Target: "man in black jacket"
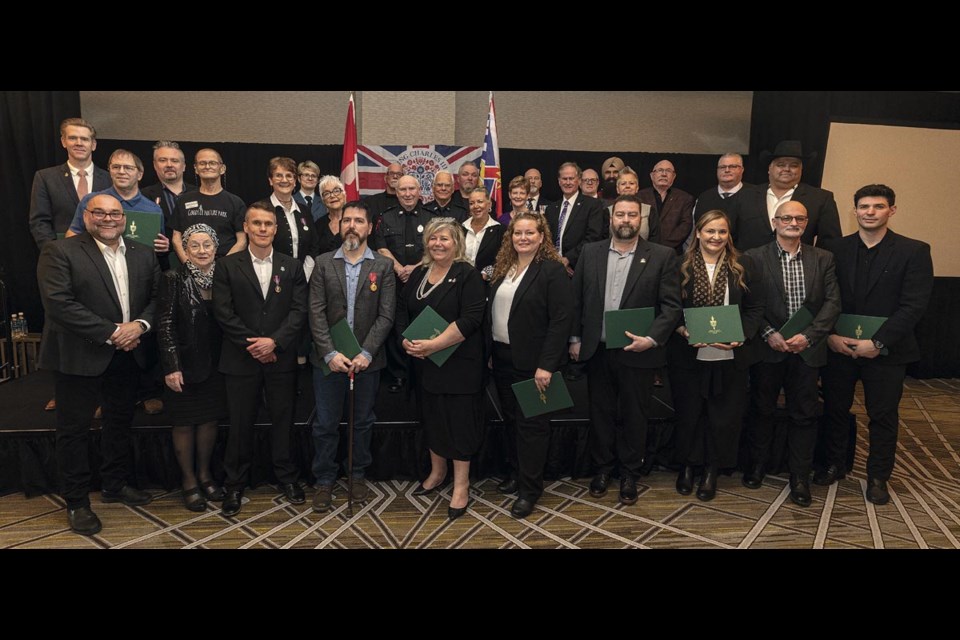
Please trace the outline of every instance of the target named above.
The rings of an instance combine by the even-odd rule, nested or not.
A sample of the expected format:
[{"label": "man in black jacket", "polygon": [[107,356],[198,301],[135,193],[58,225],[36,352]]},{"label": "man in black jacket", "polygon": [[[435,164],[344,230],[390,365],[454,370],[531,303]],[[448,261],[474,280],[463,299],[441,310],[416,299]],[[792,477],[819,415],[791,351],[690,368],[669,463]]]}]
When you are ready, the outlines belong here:
[{"label": "man in black jacket", "polygon": [[602,239],[603,231],[603,201],[585,196],[579,192],[581,176],[581,168],[573,162],[566,162],[559,167],[558,180],[562,194],[561,200],[548,206],[546,216],[554,243],[562,257],[562,261],[569,275],[573,275],[580,252],[585,244]]}]

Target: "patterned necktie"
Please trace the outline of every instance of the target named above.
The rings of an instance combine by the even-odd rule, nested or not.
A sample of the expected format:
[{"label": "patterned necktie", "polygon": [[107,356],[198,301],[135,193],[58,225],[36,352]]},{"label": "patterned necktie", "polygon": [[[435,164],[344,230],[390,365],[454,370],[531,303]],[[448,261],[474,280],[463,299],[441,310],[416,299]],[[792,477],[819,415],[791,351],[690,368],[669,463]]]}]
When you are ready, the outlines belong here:
[{"label": "patterned necktie", "polygon": [[527,203],[528,207],[529,210],[534,211],[534,200],[531,198],[529,198]]},{"label": "patterned necktie", "polygon": [[85,170],[82,169],[78,171],[79,180],[77,187],[77,193],[79,198],[81,199],[89,194],[89,185],[86,177],[87,175]]},{"label": "patterned necktie", "polygon": [[569,200],[564,200],[559,217],[557,231],[557,237],[555,240],[555,246],[559,252],[561,248],[561,237],[565,220],[567,213],[569,204]]}]

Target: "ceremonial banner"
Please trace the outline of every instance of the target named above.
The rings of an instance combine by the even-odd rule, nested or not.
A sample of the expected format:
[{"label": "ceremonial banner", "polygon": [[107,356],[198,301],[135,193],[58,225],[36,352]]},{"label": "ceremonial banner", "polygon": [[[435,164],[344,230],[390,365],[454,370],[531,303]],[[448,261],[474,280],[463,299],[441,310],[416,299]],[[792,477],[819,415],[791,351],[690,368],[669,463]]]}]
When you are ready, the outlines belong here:
[{"label": "ceremonial banner", "polygon": [[401,165],[405,174],[416,176],[420,182],[422,202],[429,202],[433,200],[433,178],[438,171],[445,170],[453,174],[456,188],[459,188],[457,173],[461,165],[468,160],[478,161],[481,151],[479,147],[469,146],[435,145],[388,145],[384,146],[358,145],[358,167],[360,194],[366,196],[384,191],[385,187],[384,177],[388,166],[395,162]]}]

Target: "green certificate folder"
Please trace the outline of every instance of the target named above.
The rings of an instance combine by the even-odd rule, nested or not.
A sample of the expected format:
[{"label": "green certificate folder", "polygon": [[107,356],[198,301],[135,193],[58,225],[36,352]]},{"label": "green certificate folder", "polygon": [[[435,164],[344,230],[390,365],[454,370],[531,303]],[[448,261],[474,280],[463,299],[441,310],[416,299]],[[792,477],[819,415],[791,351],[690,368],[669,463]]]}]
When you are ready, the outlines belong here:
[{"label": "green certificate folder", "polygon": [[[330,334],[335,348],[338,352],[351,359],[360,354],[362,350],[357,339],[349,325],[345,317],[330,328]],[[324,376],[330,375],[331,370],[325,362],[323,362],[323,357],[327,354],[318,354],[321,359],[321,369]]]},{"label": "green certificate folder", "polygon": [[162,214],[127,210],[125,213],[127,222],[125,231],[123,236],[125,241],[130,240],[152,247],[155,239],[160,232],[160,226],[163,219]]},{"label": "green certificate folder", "polygon": [[[868,340],[872,339],[876,331],[886,322],[887,318],[882,317],[848,314],[840,314],[838,318],[834,329],[835,333],[841,336],[861,340]],[[881,355],[887,355],[889,351],[886,347],[881,350]]]},{"label": "green certificate folder", "polygon": [[565,409],[573,406],[574,404],[561,373],[555,372],[552,377],[551,382],[546,391],[542,393],[538,390],[534,378],[513,384],[512,389],[517,399],[525,418],[530,418],[554,411]]},{"label": "green certificate folder", "polygon": [[806,307],[802,305],[786,322],[779,330],[779,332],[785,341],[800,333],[811,324],[814,318],[812,313]]},{"label": "green certificate folder", "polygon": [[[445,320],[431,307],[427,306],[407,328],[402,335],[408,340],[424,340],[436,338],[446,330],[450,323]],[[460,345],[456,344],[431,354],[428,358],[440,368]]]},{"label": "green certificate folder", "polygon": [[684,308],[685,326],[690,335],[688,344],[706,343],[723,343],[744,342],[744,337],[738,305],[723,305],[725,306],[701,307]]},{"label": "green certificate folder", "polygon": [[627,337],[624,332],[628,331],[634,335],[646,336],[654,319],[654,307],[612,310],[604,312],[606,348],[613,349],[622,348],[632,343],[632,340]]}]

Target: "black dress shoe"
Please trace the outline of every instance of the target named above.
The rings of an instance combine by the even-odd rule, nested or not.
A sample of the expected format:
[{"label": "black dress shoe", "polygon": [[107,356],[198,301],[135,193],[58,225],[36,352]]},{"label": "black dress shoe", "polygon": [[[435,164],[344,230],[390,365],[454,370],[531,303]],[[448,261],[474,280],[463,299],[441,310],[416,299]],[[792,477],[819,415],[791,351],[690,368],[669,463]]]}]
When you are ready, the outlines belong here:
[{"label": "black dress shoe", "polygon": [[233,516],[239,513],[241,509],[242,491],[238,490],[228,490],[224,498],[221,511],[224,516]]},{"label": "black dress shoe", "polygon": [[211,480],[200,482],[200,487],[206,500],[218,502],[223,500],[225,493],[224,489]]},{"label": "black dress shoe", "polygon": [[693,479],[694,475],[693,466],[685,465],[679,474],[676,483],[676,489],[679,494],[685,496],[691,494],[693,489]]},{"label": "black dress shoe", "polygon": [[813,481],[815,484],[823,486],[828,486],[845,477],[845,471],[841,469],[836,465],[831,464],[826,468],[818,471],[814,474]]},{"label": "black dress shoe", "polygon": [[121,502],[126,505],[131,506],[140,506],[148,504],[152,501],[152,496],[148,493],[125,484],[119,491],[114,491],[102,490],[102,501],[105,503],[112,503]]},{"label": "black dress shoe", "polygon": [[715,498],[716,493],[718,472],[716,467],[706,467],[696,493],[696,497],[702,501],[709,501]]},{"label": "black dress shoe", "polygon": [[502,494],[513,494],[517,493],[518,489],[518,482],[516,478],[508,478],[502,482],[497,486],[497,490]]},{"label": "black dress shoe", "polygon": [[102,524],[98,517],[89,506],[72,509],[67,509],[68,522],[71,530],[80,535],[92,536],[100,532],[102,528]]},{"label": "black dress shoe", "polygon": [[636,503],[638,499],[638,491],[636,485],[636,481],[634,477],[628,474],[624,474],[620,481],[619,501],[621,504],[628,505],[632,505]]},{"label": "black dress shoe", "polygon": [[402,391],[404,387],[404,379],[400,378],[396,378],[392,383],[388,385],[388,391],[391,393],[398,393]]},{"label": "black dress shoe", "polygon": [[293,482],[295,483],[287,483],[281,484],[281,489],[289,503],[296,505],[303,504],[305,503],[305,494],[299,483]]},{"label": "black dress shoe", "polygon": [[651,472],[653,468],[654,464],[654,457],[655,456],[651,455],[646,457],[642,463],[638,474],[642,477],[648,476]]},{"label": "black dress shoe", "polygon": [[598,473],[592,480],[589,486],[589,493],[591,497],[600,498],[604,496],[607,492],[608,486],[610,482],[610,476],[605,473]]},{"label": "black dress shoe", "polygon": [[889,502],[890,496],[887,488],[886,481],[876,478],[869,478],[866,493],[866,499],[870,502],[876,505],[883,505]]},{"label": "black dress shoe", "polygon": [[742,484],[746,487],[752,489],[758,489],[762,486],[762,482],[765,476],[765,473],[763,465],[757,464],[742,476]]},{"label": "black dress shoe", "polygon": [[511,508],[511,514],[514,518],[521,519],[525,518],[531,514],[535,505],[535,501],[533,501],[520,497],[513,504]]},{"label": "black dress shoe", "polygon": [[790,479],[790,499],[799,506],[804,507],[809,507],[812,500],[807,476],[802,476],[795,474],[791,474]]},{"label": "black dress shoe", "polygon": [[442,491],[445,486],[446,486],[448,478],[444,477],[438,484],[431,488],[426,489],[422,481],[418,486],[411,494],[414,496],[423,496],[431,494],[435,492]]},{"label": "black dress shoe", "polygon": [[472,503],[472,499],[468,499],[467,503],[464,507],[458,508],[453,508],[452,506],[448,506],[448,517],[451,521],[456,519],[464,515]]}]

